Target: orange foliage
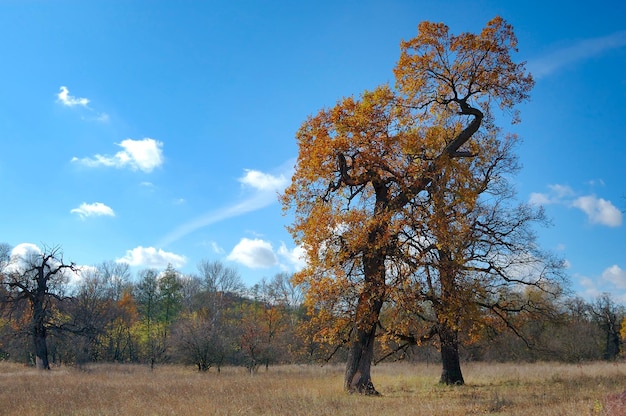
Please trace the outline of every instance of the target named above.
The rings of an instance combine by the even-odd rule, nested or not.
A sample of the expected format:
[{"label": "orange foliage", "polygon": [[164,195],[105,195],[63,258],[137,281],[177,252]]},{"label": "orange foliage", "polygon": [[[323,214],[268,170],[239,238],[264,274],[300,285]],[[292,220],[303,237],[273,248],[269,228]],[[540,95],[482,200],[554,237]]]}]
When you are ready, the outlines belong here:
[{"label": "orange foliage", "polygon": [[[309,264],[293,278],[306,289],[306,302],[316,340],[337,344],[346,342],[351,328],[376,325],[379,320],[380,306],[387,302],[386,319],[394,325],[390,332],[408,332],[411,320],[400,312],[406,307],[416,308],[416,294],[424,283],[414,276],[423,264],[422,254],[433,249],[440,255],[463,247],[463,238],[471,238],[471,215],[486,184],[476,182],[482,171],[509,150],[515,139],[501,140],[492,116],[492,105],[512,111],[514,121],[518,120],[513,106],[527,98],[534,82],[522,64],[514,63],[511,56],[517,44],[512,27],[497,16],[479,34],[463,33],[454,37],[443,23],[422,22],[416,37],[401,44],[401,56],[394,70],[396,86],[383,85],[354,97],[343,98],[332,108],[322,110],[305,121],[297,133],[299,155],[292,182],[282,197],[284,209],[293,211],[296,220],[289,229],[296,241],[306,249]],[[445,290],[478,291],[480,287],[460,281]],[[451,311],[465,306],[461,297],[447,299]],[[451,278],[459,271],[451,259]],[[426,238],[436,245],[427,249]],[[450,313],[451,325],[459,326]],[[449,252],[448,256],[455,260],[457,253]]]}]

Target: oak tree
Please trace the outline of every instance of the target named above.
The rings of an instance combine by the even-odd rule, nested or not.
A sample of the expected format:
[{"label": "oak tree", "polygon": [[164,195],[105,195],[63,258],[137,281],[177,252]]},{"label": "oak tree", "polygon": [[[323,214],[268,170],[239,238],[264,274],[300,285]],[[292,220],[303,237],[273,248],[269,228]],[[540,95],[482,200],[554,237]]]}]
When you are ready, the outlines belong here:
[{"label": "oak tree", "polygon": [[[400,282],[403,290],[393,292],[388,315],[397,318],[384,326],[394,325],[385,333],[405,342],[397,348],[437,337],[441,353],[442,371],[440,382],[446,384],[464,384],[459,358],[460,334],[469,342],[480,334],[486,325],[495,330],[509,328],[528,341],[520,329],[527,320],[556,316],[555,302],[562,293],[563,273],[563,262],[538,246],[532,226],[546,223],[543,209],[532,205],[515,203],[513,190],[508,178],[519,169],[513,151],[514,137],[502,140],[485,140],[481,145],[480,155],[451,161],[435,175],[421,201],[415,201],[412,207],[413,227],[407,227],[402,238],[404,244],[415,256],[407,257],[405,270],[409,271]],[[411,322],[419,324],[412,328],[406,327]]]},{"label": "oak tree", "polygon": [[[293,278],[306,287],[306,298],[312,325],[321,328],[316,337],[327,342],[346,345],[349,349],[344,386],[347,391],[377,395],[370,373],[381,310],[394,291],[402,290],[404,278],[408,274],[406,258],[415,255],[404,244],[403,234],[414,227],[413,207],[427,195],[435,177],[457,159],[481,157],[485,141],[495,140],[498,132],[493,119],[494,105],[513,113],[516,120],[515,105],[527,98],[534,82],[521,63],[515,63],[511,55],[518,45],[511,26],[497,16],[478,34],[466,33],[454,36],[443,23],[420,22],[417,37],[401,43],[401,57],[394,71],[396,82],[395,88],[385,85],[363,93],[359,98],[349,97],[307,119],[297,133],[299,153],[292,181],[282,198],[285,209],[292,208],[296,217],[290,230],[295,240],[306,249],[309,264]],[[461,176],[455,179],[462,183],[469,178]]]},{"label": "oak tree", "polygon": [[70,273],[77,273],[78,269],[74,263],[64,263],[62,250],[58,247],[46,247],[41,251],[29,246],[25,253],[13,253],[1,272],[0,284],[5,288],[6,292],[3,300],[5,304],[12,308],[18,308],[25,302],[30,308],[28,333],[32,338],[36,368],[44,370],[50,369],[49,363],[47,338],[49,330],[55,326],[53,315],[59,303],[67,299],[64,293],[68,282]]}]

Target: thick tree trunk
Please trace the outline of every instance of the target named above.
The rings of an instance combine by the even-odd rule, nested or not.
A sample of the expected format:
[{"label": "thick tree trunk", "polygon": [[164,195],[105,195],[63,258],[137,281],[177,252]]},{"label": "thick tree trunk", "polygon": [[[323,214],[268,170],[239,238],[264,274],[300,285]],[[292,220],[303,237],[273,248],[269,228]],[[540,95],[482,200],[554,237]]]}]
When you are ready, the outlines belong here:
[{"label": "thick tree trunk", "polygon": [[33,316],[32,327],[32,331],[35,354],[35,363],[37,369],[46,370],[50,369],[48,358],[47,338],[46,338],[47,334],[44,315],[45,315],[43,303],[43,296],[39,296],[34,299],[32,306]]},{"label": "thick tree trunk", "polygon": [[384,288],[383,284],[373,284],[369,281],[359,299],[357,307],[357,317],[346,366],[345,381],[344,386],[347,392],[369,395],[379,395],[372,382],[370,371],[374,353],[374,348],[376,332],[380,312],[383,304]]},{"label": "thick tree trunk", "polygon": [[379,395],[372,382],[370,371],[374,353],[374,346],[377,326],[385,295],[385,279],[384,256],[378,251],[374,250],[364,257],[365,284],[359,297],[356,311],[354,331],[352,335],[346,370],[344,388],[351,393],[358,393],[366,395]]},{"label": "thick tree trunk", "polygon": [[440,382],[441,384],[452,385],[463,385],[464,381],[461,370],[460,365],[458,346],[458,332],[444,324],[440,324],[438,333],[439,335],[441,346],[442,372]]},{"label": "thick tree trunk", "polygon": [[345,390],[351,393],[358,393],[368,395],[379,395],[372,382],[370,371],[374,348],[376,325],[372,324],[368,330],[357,329],[357,335],[350,348],[346,367],[345,380]]},{"label": "thick tree trunk", "polygon": [[34,338],[35,352],[35,360],[36,368],[42,370],[49,370],[50,368],[48,358],[48,352],[46,339],[45,335],[36,334],[32,337]]}]

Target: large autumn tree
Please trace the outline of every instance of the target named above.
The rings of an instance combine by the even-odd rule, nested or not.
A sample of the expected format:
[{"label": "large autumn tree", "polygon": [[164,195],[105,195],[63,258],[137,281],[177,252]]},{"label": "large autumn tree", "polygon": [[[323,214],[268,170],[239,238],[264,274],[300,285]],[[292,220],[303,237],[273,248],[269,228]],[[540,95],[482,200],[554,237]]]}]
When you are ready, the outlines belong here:
[{"label": "large autumn tree", "polygon": [[[406,248],[403,236],[415,228],[414,206],[426,199],[434,179],[454,160],[479,157],[486,150],[484,144],[499,135],[492,116],[495,105],[512,112],[516,120],[515,105],[527,98],[534,81],[521,64],[515,63],[512,58],[517,43],[512,27],[497,16],[479,34],[465,33],[452,35],[445,24],[424,22],[419,25],[417,37],[401,44],[401,57],[394,71],[396,78],[395,89],[385,85],[364,93],[358,98],[349,97],[307,119],[297,133],[299,152],[295,173],[283,197],[284,207],[294,211],[295,221],[290,230],[296,241],[305,248],[308,256],[308,266],[295,276],[295,281],[305,286],[312,327],[319,328],[316,335],[319,340],[347,346],[349,350],[344,384],[346,391],[376,394],[370,373],[381,310],[394,291],[404,290],[403,283],[412,272],[407,256],[419,255]],[[469,177],[461,176],[455,180],[466,181]]]}]

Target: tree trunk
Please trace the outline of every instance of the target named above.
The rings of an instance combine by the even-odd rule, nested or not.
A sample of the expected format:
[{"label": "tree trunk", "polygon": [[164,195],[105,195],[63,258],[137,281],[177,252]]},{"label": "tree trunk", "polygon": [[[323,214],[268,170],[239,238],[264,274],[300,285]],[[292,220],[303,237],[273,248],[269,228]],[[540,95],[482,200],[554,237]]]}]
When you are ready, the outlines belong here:
[{"label": "tree trunk", "polygon": [[[380,314],[385,298],[386,287],[385,282],[386,274],[385,261],[387,257],[385,249],[379,247],[387,232],[388,223],[375,220],[368,234],[368,244],[363,253],[363,263],[364,285],[359,296],[355,317],[355,325],[353,331],[346,369],[344,387],[349,393],[358,393],[366,395],[379,395],[372,382],[370,371],[374,353],[375,336]],[[374,218],[381,217],[388,207],[389,190],[386,184],[376,181],[372,183],[376,193],[376,200]]]},{"label": "tree trunk", "polygon": [[357,335],[350,348],[347,362],[345,378],[345,390],[351,393],[358,393],[368,395],[376,395],[380,394],[376,390],[371,380],[371,374],[370,372],[373,356],[376,326],[374,323],[369,330],[357,329]]},{"label": "tree trunk", "polygon": [[357,321],[354,329],[355,333],[351,343],[347,361],[344,386],[345,390],[351,393],[357,393],[367,395],[379,395],[371,380],[371,375],[370,371],[374,353],[374,345],[379,315],[383,304],[383,294],[380,292],[381,288],[374,285],[367,289],[361,294],[357,308]]},{"label": "tree trunk", "polygon": [[44,370],[48,370],[50,369],[48,357],[47,338],[46,340],[47,333],[44,320],[44,311],[43,302],[39,297],[34,300],[32,307],[33,312],[32,331],[33,340],[35,352],[35,364],[37,369]]},{"label": "tree trunk", "polygon": [[36,368],[42,370],[49,370],[50,368],[48,358],[48,353],[46,340],[45,335],[35,334],[34,336],[35,354],[35,360]]},{"label": "tree trunk", "polygon": [[445,323],[441,323],[438,332],[441,346],[442,372],[440,382],[441,384],[452,385],[463,385],[464,381],[461,370],[460,365],[458,346],[458,331],[451,328]]}]

